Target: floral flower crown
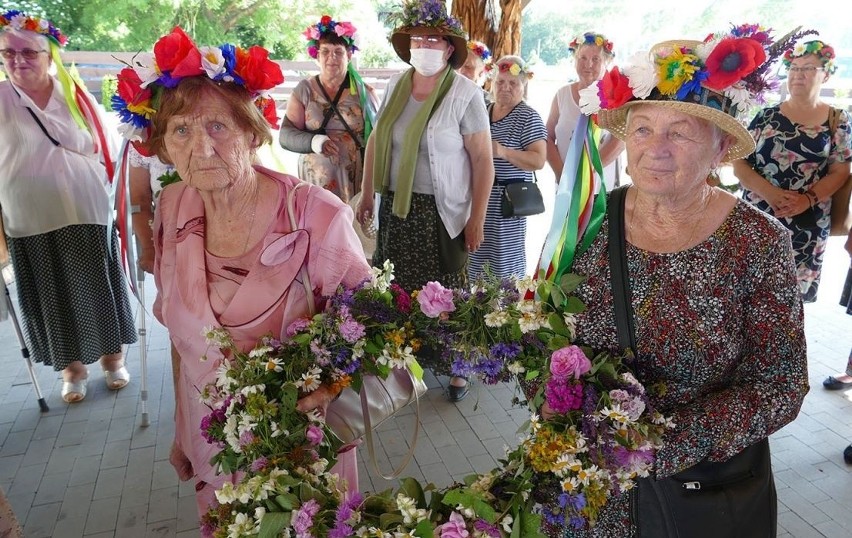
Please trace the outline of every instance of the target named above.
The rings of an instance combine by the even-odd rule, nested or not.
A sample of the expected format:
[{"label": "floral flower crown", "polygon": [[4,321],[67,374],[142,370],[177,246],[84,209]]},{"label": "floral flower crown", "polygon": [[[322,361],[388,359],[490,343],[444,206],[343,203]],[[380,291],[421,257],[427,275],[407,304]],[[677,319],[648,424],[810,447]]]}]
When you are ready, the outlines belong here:
[{"label": "floral flower crown", "polygon": [[349,52],[353,53],[359,50],[355,43],[356,27],[349,22],[345,21],[335,21],[328,15],[324,15],[317,24],[309,26],[302,34],[308,41],[307,53],[316,60],[319,47],[319,41],[323,36],[333,35],[342,38],[346,43],[346,47]]},{"label": "floral flower crown", "polygon": [[796,44],[793,48],[786,51],[782,60],[783,65],[787,68],[789,68],[793,59],[801,57],[810,54],[814,54],[821,62],[825,71],[829,74],[833,74],[837,68],[834,62],[836,55],[833,47],[819,40],[813,40],[803,43]]},{"label": "floral flower crown", "polygon": [[405,27],[428,27],[457,36],[467,38],[466,33],[459,20],[449,15],[444,1],[439,0],[407,0],[394,12],[384,16],[386,23],[394,25],[397,29]]},{"label": "floral flower crown", "polygon": [[491,71],[493,67],[492,62],[493,58],[491,52],[485,43],[474,40],[469,40],[466,47],[479,58],[484,62],[486,72]]},{"label": "floral flower crown", "polygon": [[772,63],[800,37],[813,31],[799,32],[798,28],[774,43],[770,36],[770,30],[756,24],[743,24],[728,31],[707,36],[704,41],[669,41],[657,45],[649,55],[638,53],[629,60],[631,64],[620,70],[617,66],[610,71],[596,84],[581,91],[581,107],[588,115],[602,109],[615,109],[632,100],[645,99],[690,102],[709,106],[734,117],[753,106],[764,102],[764,92],[777,87],[778,82],[769,70]]},{"label": "floral flower crown", "polygon": [[574,55],[582,45],[592,45],[600,47],[611,56],[614,56],[613,47],[613,43],[603,35],[592,32],[587,32],[573,39],[569,44],[569,51]]},{"label": "floral flower crown", "polygon": [[140,141],[150,126],[152,117],[156,114],[162,89],[176,87],[183,78],[206,75],[211,80],[234,84],[244,87],[254,99],[254,103],[271,126],[278,128],[278,120],[275,103],[267,92],[283,82],[284,78],[279,65],[268,58],[268,51],[261,46],[253,46],[246,50],[231,44],[198,47],[180,27],[176,26],[171,33],[159,39],[154,46],[154,53],[142,55],[134,61],[135,66],[125,68],[119,73],[117,93],[112,98],[113,109],[119,114],[122,124],[119,129],[123,136],[131,140]]},{"label": "floral flower crown", "polygon": [[534,75],[533,71],[530,70],[528,65],[524,64],[522,65],[513,61],[504,61],[498,63],[498,69],[502,74],[507,72],[516,77],[521,75],[525,76],[527,80],[532,79]]},{"label": "floral flower crown", "polygon": [[44,35],[60,47],[64,47],[69,39],[64,34],[47,19],[39,17],[29,16],[18,10],[10,10],[0,15],[0,27],[9,26],[13,29],[31,31]]}]

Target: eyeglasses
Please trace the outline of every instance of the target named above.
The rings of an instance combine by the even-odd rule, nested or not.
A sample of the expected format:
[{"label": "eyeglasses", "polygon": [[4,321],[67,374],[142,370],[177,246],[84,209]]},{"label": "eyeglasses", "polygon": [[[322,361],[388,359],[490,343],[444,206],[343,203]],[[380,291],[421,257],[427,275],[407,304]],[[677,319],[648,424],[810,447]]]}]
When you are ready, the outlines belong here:
[{"label": "eyeglasses", "polygon": [[423,47],[425,46],[431,48],[445,42],[444,38],[439,36],[425,36],[417,35],[415,36],[410,36],[410,41],[412,45],[416,45],[416,47]]},{"label": "eyeglasses", "polygon": [[346,56],[347,51],[338,49],[319,49],[319,56],[325,58],[334,57],[332,58],[340,59]]},{"label": "eyeglasses", "polygon": [[821,71],[825,68],[814,66],[804,66],[800,67],[792,66],[788,68],[788,73],[801,73],[807,75],[813,74],[818,71]]},{"label": "eyeglasses", "polygon": [[27,48],[22,50],[17,50],[9,48],[0,50],[0,54],[4,59],[8,60],[12,60],[18,55],[22,56],[25,60],[33,60],[37,58],[40,53],[45,53],[48,51],[42,50],[35,50]]}]

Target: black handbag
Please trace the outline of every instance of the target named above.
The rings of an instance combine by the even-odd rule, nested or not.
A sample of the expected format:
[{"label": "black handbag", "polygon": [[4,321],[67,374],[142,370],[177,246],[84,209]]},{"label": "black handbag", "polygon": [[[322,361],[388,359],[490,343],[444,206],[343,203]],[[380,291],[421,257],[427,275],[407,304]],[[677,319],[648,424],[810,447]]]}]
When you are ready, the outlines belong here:
[{"label": "black handbag", "polygon": [[[638,479],[636,487],[630,491],[631,520],[637,528],[639,538],[756,538],[775,537],[777,533],[777,496],[771,468],[771,460],[768,439],[763,439],[723,462],[703,461],[684,471],[660,480],[652,478]],[[636,353],[635,331],[625,253],[624,210],[627,187],[621,187],[612,191],[609,203],[609,255],[616,322],[620,347]]]},{"label": "black handbag", "polygon": [[501,199],[501,213],[503,218],[524,217],[543,213],[545,209],[541,192],[536,181],[530,182],[523,181],[505,184]]}]

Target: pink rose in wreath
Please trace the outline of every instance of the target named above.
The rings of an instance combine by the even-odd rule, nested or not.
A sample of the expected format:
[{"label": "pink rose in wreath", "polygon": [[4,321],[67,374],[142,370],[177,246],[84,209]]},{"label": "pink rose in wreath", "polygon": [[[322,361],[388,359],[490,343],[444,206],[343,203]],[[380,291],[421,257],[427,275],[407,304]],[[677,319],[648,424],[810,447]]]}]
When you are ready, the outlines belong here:
[{"label": "pink rose in wreath", "polygon": [[578,346],[571,345],[559,349],[553,352],[551,356],[550,371],[553,376],[558,378],[565,379],[572,377],[578,379],[591,369],[591,363],[584,353]]},{"label": "pink rose in wreath", "polygon": [[441,314],[454,311],[456,308],[453,302],[453,293],[451,289],[444,288],[440,283],[434,281],[430,281],[422,288],[417,296],[421,311],[428,317],[433,318],[438,318]]}]

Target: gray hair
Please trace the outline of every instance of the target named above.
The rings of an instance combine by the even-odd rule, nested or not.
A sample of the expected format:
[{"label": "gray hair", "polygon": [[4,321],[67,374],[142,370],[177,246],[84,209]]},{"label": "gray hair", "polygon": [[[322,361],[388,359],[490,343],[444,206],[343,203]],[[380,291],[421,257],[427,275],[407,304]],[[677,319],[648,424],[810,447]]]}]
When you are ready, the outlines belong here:
[{"label": "gray hair", "polygon": [[7,25],[6,27],[0,28],[0,38],[7,34],[13,34],[18,37],[28,39],[36,39],[44,49],[50,51],[50,40],[43,34],[27,30],[19,30]]}]

